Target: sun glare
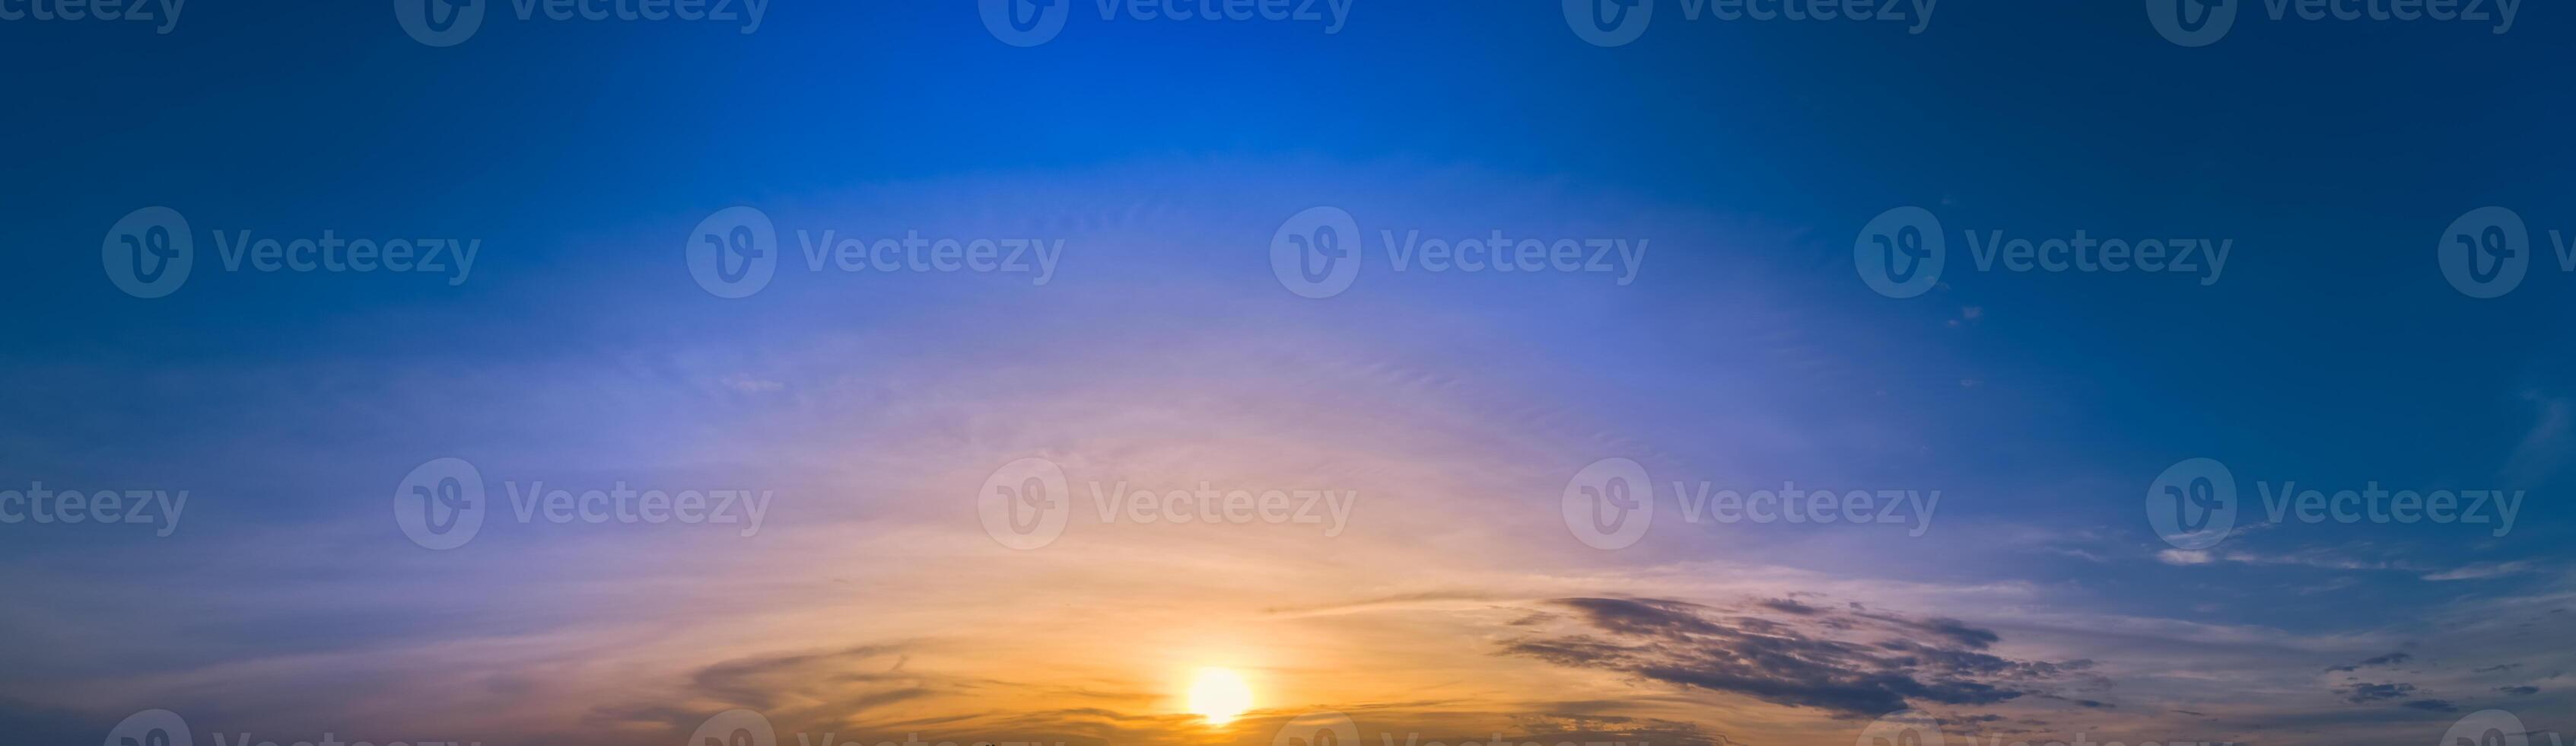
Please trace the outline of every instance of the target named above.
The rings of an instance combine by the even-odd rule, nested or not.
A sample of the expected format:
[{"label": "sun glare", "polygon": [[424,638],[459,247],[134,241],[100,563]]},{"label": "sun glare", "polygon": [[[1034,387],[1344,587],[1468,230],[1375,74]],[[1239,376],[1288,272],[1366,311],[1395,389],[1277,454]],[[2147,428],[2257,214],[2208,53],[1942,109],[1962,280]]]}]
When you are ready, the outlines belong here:
[{"label": "sun glare", "polygon": [[1252,692],[1242,677],[1230,669],[1220,668],[1206,668],[1200,670],[1188,691],[1188,704],[1190,711],[1203,717],[1212,725],[1223,726],[1252,707]]}]

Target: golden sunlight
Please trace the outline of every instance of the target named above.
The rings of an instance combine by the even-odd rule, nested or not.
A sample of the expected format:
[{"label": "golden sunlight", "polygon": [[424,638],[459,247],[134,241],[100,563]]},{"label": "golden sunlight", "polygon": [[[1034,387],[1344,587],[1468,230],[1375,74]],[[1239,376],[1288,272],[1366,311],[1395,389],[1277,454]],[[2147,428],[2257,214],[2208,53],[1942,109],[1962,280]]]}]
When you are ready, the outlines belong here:
[{"label": "golden sunlight", "polygon": [[1188,691],[1188,706],[1191,712],[1202,716],[1212,725],[1223,726],[1252,707],[1252,692],[1242,677],[1227,668],[1205,668],[1200,670]]}]

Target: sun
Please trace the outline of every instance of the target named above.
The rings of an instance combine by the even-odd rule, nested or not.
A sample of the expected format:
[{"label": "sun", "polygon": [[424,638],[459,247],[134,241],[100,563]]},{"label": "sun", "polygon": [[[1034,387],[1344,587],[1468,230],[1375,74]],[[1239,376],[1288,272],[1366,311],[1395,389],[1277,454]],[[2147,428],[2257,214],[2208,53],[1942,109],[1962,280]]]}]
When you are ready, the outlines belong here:
[{"label": "sun", "polygon": [[1228,668],[1203,668],[1198,673],[1188,692],[1188,706],[1191,712],[1204,717],[1209,724],[1223,726],[1252,707],[1252,692],[1242,677]]}]

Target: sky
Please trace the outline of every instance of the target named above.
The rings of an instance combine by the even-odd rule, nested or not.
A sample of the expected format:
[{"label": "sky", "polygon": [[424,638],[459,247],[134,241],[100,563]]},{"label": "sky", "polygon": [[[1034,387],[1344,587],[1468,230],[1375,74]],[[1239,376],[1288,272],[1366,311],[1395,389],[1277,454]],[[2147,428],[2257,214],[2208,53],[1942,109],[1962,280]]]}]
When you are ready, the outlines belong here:
[{"label": "sky", "polygon": [[[2568,353],[2576,269],[2564,8],[2485,0],[2444,21],[2401,2],[1868,3],[1893,19],[1820,19],[1807,2],[913,2],[146,4],[76,21],[66,0],[0,0],[8,158],[0,158],[0,392],[0,730],[11,742],[207,746],[316,743],[1253,745],[2141,743],[2555,745],[2574,714],[2576,356]],[[1251,700],[1226,718],[1190,696],[1210,669],[1239,676]],[[701,6],[724,18],[641,18]]]}]

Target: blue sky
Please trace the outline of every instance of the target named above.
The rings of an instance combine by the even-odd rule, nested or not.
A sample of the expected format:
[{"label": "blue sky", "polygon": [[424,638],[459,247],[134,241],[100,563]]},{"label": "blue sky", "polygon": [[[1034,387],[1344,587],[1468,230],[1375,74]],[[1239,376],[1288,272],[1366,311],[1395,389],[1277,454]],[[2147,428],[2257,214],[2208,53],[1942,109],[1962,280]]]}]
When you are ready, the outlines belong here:
[{"label": "blue sky", "polygon": [[[128,22],[0,21],[18,116],[0,190],[10,232],[0,486],[188,490],[177,529],[0,523],[0,564],[23,590],[0,626],[0,720],[29,736],[94,738],[131,712],[168,707],[203,730],[386,732],[443,723],[480,741],[670,739],[727,707],[877,734],[953,723],[966,736],[1181,743],[1155,695],[1084,705],[1061,692],[1157,689],[1160,668],[1234,659],[1266,694],[1263,724],[1326,708],[1396,731],[1481,733],[1534,718],[1666,740],[1842,743],[1877,715],[1847,700],[1657,673],[1725,660],[1770,623],[1826,635],[1980,629],[1946,650],[2064,667],[2026,681],[1897,662],[1931,694],[1895,695],[1964,736],[2063,740],[2086,728],[2152,740],[2422,743],[2473,711],[2508,709],[2535,731],[2565,728],[2572,366],[2553,232],[2576,228],[2564,186],[2567,14],[2531,6],[2502,34],[2486,23],[2275,21],[2250,2],[2216,45],[2170,44],[2134,3],[1938,4],[1928,23],[1695,21],[1668,0],[1633,44],[1585,44],[1553,4],[1354,3],[1345,24],[1102,19],[1087,1],[1046,44],[1004,45],[964,2],[773,5],[752,34],[736,23],[524,21],[496,2],[472,39],[443,49],[413,42],[382,2],[313,8],[187,5],[168,35]],[[1063,542],[1026,553],[995,545],[973,516],[978,481],[1032,455],[1086,483],[1349,488],[1362,496],[1347,533],[1320,538],[1290,526],[1100,526],[1078,506]],[[427,550],[386,517],[408,472],[440,456],[474,463],[499,506],[528,483],[770,491],[763,529],[496,521],[464,548]],[[1666,511],[1636,544],[1597,549],[1559,519],[1560,492],[1599,458],[1635,460],[1678,512],[1672,483],[1941,492],[1921,536],[1874,526],[1693,523]],[[2301,488],[2521,491],[2511,531],[2418,523],[2263,523],[2261,490]],[[2224,240],[2232,249],[2213,283],[2177,274],[1978,271],[1971,241],[2067,236]],[[1060,241],[1052,274],[811,270],[799,241],[818,233]],[[1382,234],[1644,241],[1643,260],[1614,273],[1392,271]],[[305,237],[475,241],[470,273],[222,271],[217,236]],[[1863,282],[1850,247],[1875,216],[1906,205],[1938,215],[1949,263],[1929,293],[1892,299]],[[195,272],[166,298],[120,293],[95,248],[123,216],[154,205],[186,215]],[[2141,500],[2167,466],[2206,456],[2239,481],[2238,531],[2202,551],[2160,537]],[[743,204],[776,224],[777,278],[745,299],[707,293],[683,260],[694,225]],[[2495,204],[2528,223],[2531,273],[2502,298],[2470,298],[2436,263],[2453,220]],[[1269,262],[1284,220],[1319,205],[1353,216],[1363,269],[1346,291],[1300,298]],[[1033,599],[1133,631],[1077,637],[981,617],[999,599]],[[1574,639],[1696,650],[1671,660],[1551,655]],[[1336,690],[1295,660],[1367,667],[1378,679]],[[809,667],[880,674],[821,693],[790,683]],[[1940,693],[1944,682],[2015,690],[1997,702]],[[1509,682],[1415,698],[1454,680]]]}]

